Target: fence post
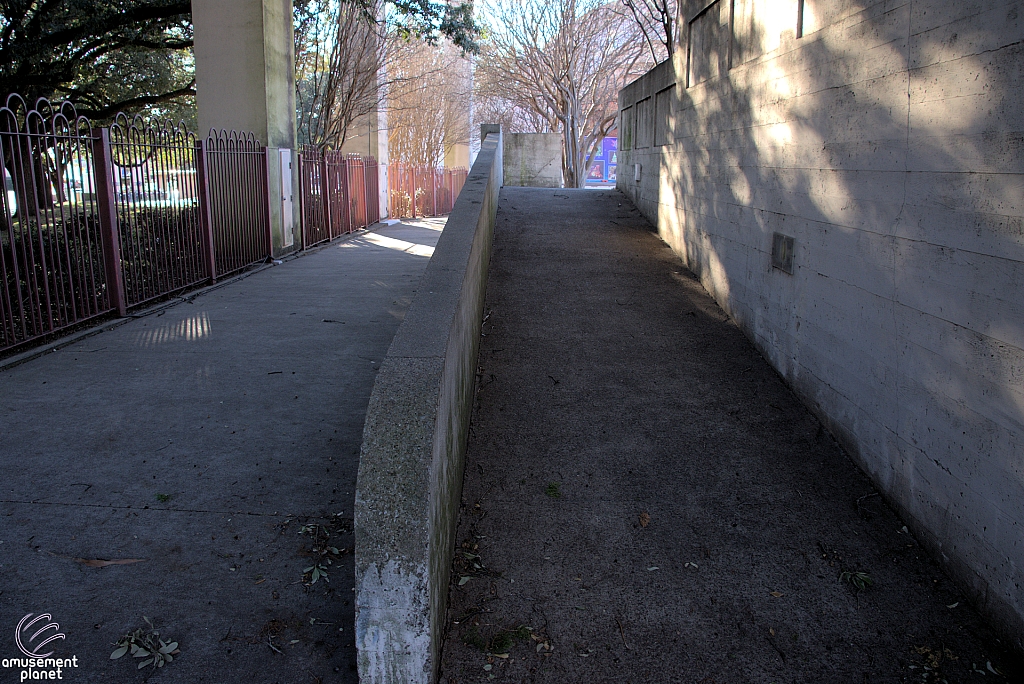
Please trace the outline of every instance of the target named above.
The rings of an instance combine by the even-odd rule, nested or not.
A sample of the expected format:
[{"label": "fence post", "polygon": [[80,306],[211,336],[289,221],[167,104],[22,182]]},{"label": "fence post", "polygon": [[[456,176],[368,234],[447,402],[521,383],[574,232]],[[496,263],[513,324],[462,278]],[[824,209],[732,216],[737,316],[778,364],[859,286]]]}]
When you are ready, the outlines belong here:
[{"label": "fence post", "polygon": [[299,179],[300,189],[298,201],[299,205],[300,227],[300,251],[306,250],[306,225],[307,221],[305,213],[306,209],[306,187],[304,163],[304,151],[300,150],[297,156],[297,170]]},{"label": "fence post", "polygon": [[95,128],[92,130],[94,171],[96,178],[96,190],[108,296],[108,304],[117,310],[118,315],[122,317],[127,313],[121,258],[111,146],[108,128]]},{"label": "fence post", "polygon": [[342,182],[342,219],[346,234],[352,232],[351,215],[351,184],[349,159],[346,155],[343,160],[344,166],[344,172],[341,176]]},{"label": "fence post", "polygon": [[326,233],[326,237],[329,241],[334,238],[331,204],[331,187],[329,179],[330,166],[328,160],[328,154],[327,150],[322,150],[318,148],[317,153],[319,157],[320,169],[320,184],[323,218],[324,216],[324,229]]},{"label": "fence post", "polygon": [[204,255],[209,272],[211,285],[216,283],[216,256],[212,220],[212,211],[206,144],[206,140],[200,139],[196,144],[196,164],[198,180],[200,223],[203,233],[203,241]]},{"label": "fence post", "polygon": [[271,197],[272,197],[269,171],[270,165],[270,149],[267,147],[263,147],[262,164],[262,175],[263,173],[265,199],[264,208],[268,258],[273,259],[273,235],[272,220]]}]

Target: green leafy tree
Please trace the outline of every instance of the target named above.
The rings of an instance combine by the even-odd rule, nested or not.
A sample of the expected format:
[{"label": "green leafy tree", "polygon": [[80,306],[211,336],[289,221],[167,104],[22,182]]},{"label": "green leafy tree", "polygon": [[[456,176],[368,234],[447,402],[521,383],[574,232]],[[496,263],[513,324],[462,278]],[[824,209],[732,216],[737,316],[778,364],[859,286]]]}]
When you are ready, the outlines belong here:
[{"label": "green leafy tree", "polygon": [[119,111],[137,111],[145,107],[192,100],[195,94],[191,54],[192,45],[191,2],[178,0],[8,0],[0,4],[0,93],[17,92],[31,102],[39,97],[73,100],[82,114],[101,120],[110,118]]},{"label": "green leafy tree", "polygon": [[[384,3],[385,9],[396,28],[403,37],[420,39],[434,46],[443,37],[465,53],[476,54],[479,49],[477,41],[480,34],[480,27],[474,19],[474,0],[463,2],[453,2],[430,0],[392,0]],[[359,7],[368,15],[375,18],[378,4],[377,0],[345,0]]]},{"label": "green leafy tree", "polygon": [[[81,113],[99,120],[108,120],[119,111],[134,112],[149,108],[165,115],[184,114],[194,120],[195,75],[191,52],[193,40],[190,0],[4,0],[0,2],[0,97],[15,91],[31,102],[39,97],[73,100]],[[472,2],[452,3],[429,0],[396,0],[383,4],[388,18],[403,35],[434,43],[444,36],[466,52],[476,52],[478,28],[474,21]],[[379,0],[338,0],[374,19],[379,9]],[[323,7],[323,0],[295,0],[297,20]]]}]

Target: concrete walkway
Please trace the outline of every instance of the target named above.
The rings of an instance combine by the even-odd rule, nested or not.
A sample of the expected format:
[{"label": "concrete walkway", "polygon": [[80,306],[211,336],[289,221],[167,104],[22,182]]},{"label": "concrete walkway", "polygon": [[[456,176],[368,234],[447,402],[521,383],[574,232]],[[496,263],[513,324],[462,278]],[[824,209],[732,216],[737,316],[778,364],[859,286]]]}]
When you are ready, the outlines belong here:
[{"label": "concrete walkway", "polygon": [[[143,679],[131,657],[110,661],[116,639],[153,619],[162,637],[178,641],[181,653],[157,675],[165,682],[287,684],[354,681],[351,513],[364,415],[377,368],[412,298],[444,220],[425,220],[360,235],[257,273],[0,373],[0,635],[0,658],[19,656],[12,634],[26,613],[50,613],[67,639],[50,644],[55,657],[77,656],[79,667],[64,680],[113,684]],[[306,569],[322,559],[329,576],[311,585]],[[18,672],[0,675],[2,681],[18,681]]]},{"label": "concrete walkway", "polygon": [[476,682],[622,683],[917,682],[1023,681],[1021,671],[864,477],[619,192],[504,188],[499,206],[480,354],[479,394],[470,437],[441,681],[445,684]]}]

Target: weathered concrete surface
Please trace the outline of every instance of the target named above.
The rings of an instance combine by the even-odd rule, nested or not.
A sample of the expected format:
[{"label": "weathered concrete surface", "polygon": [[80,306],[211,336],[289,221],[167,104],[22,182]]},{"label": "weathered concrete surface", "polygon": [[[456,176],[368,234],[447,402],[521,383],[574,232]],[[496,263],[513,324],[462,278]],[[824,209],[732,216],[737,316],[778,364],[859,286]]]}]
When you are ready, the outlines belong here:
[{"label": "weathered concrete surface", "polygon": [[475,383],[475,369],[484,296],[498,194],[502,181],[501,133],[487,136],[420,284],[419,291],[380,368],[367,411],[358,476],[355,513],[356,635],[360,680],[366,684],[433,683],[440,650],[457,511],[463,475],[463,459]]},{"label": "weathered concrete surface", "polygon": [[[27,613],[49,612],[66,636],[54,655],[78,657],[80,666],[64,680],[105,684],[141,681],[135,662],[109,660],[113,641],[152,618],[163,636],[178,640],[182,654],[159,672],[162,682],[293,684],[304,681],[356,682],[351,521],[363,419],[377,370],[412,298],[444,221],[429,220],[383,228],[290,260],[0,373],[0,604],[0,658],[16,657],[14,626]],[[307,523],[328,526],[331,544],[344,551],[328,569],[330,582],[303,585],[303,570],[311,564],[311,537],[298,532]],[[75,559],[142,559],[137,563],[100,568],[86,566]],[[2,681],[18,682],[18,672],[0,670]]]},{"label": "weathered concrete surface", "polygon": [[[855,683],[1024,681],[1024,673],[947,578],[812,415],[623,196],[615,191],[504,188],[499,203],[480,351],[480,384],[466,456],[464,491],[450,601],[450,622],[439,681],[549,684]],[[843,571],[865,572],[875,583],[860,593],[840,576]],[[540,640],[508,638],[524,625]]]},{"label": "weathered concrete surface", "polygon": [[562,139],[560,133],[504,133],[504,184],[508,186],[559,188],[564,185],[562,170]]},{"label": "weathered concrete surface", "polygon": [[[836,435],[980,607],[1024,645],[1024,308],[1024,158],[1020,153],[1024,132],[1024,13],[1019,2],[805,2],[804,37],[794,38],[798,3],[777,3],[765,14],[761,2],[737,2],[734,50],[727,54],[729,13],[725,2],[695,22],[689,63],[685,46],[669,61],[622,91],[619,187],[627,193],[730,316]],[[774,233],[794,238],[793,273],[771,267]],[[707,2],[686,0],[682,15],[692,20]],[[643,167],[636,184],[631,164]]]}]

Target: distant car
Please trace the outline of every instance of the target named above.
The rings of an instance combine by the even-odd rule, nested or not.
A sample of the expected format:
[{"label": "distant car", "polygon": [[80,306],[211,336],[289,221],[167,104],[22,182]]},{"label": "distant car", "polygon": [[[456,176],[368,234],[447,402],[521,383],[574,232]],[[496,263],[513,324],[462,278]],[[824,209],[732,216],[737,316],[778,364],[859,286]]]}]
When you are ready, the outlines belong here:
[{"label": "distant car", "polygon": [[13,180],[8,170],[4,167],[4,178],[6,194],[6,203],[10,216],[13,217],[17,214],[17,199],[15,190]]}]

